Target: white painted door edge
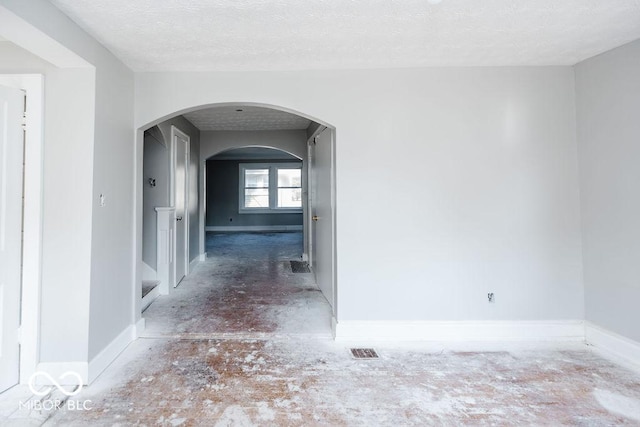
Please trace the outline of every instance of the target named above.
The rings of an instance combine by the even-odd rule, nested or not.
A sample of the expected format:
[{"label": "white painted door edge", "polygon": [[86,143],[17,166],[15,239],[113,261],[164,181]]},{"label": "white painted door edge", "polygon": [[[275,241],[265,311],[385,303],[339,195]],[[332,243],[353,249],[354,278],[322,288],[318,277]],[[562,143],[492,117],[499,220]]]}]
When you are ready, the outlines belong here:
[{"label": "white painted door edge", "polygon": [[26,124],[24,192],[25,196],[24,203],[23,271],[22,283],[21,324],[20,341],[21,345],[20,362],[20,383],[27,383],[29,378],[37,369],[39,360],[41,268],[43,175],[44,78],[42,74],[5,74],[0,76],[0,82],[6,85],[17,85],[26,91],[28,100],[26,114],[28,118]]},{"label": "white painted door edge", "polygon": [[[185,141],[185,174],[184,205],[185,211],[181,220],[184,227],[184,254],[180,253],[180,248],[177,247],[177,232],[178,228],[176,224],[174,238],[175,260],[179,256],[183,259],[185,270],[185,276],[189,274],[189,250],[190,246],[189,239],[190,230],[189,219],[189,190],[190,180],[189,176],[190,160],[190,138],[191,137],[172,124],[171,129],[171,142],[170,161],[171,165],[170,170],[170,205],[176,207],[176,187],[177,149],[177,139],[178,137]],[[178,278],[174,276],[173,285],[174,287],[178,285]]]}]

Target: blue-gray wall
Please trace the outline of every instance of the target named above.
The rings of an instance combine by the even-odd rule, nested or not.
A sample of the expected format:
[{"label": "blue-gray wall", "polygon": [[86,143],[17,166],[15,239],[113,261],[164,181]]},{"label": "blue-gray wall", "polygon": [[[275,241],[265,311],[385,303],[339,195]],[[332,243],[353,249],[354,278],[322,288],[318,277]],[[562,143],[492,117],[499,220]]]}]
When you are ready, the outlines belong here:
[{"label": "blue-gray wall", "polygon": [[[246,214],[239,214],[239,163],[264,163],[265,160],[252,161],[248,160],[207,160],[206,165],[207,176],[206,181],[207,196],[206,201],[206,226],[227,227],[250,226],[302,226],[303,222],[302,213]],[[270,160],[267,162],[275,162],[279,163],[290,162],[292,160]]]}]

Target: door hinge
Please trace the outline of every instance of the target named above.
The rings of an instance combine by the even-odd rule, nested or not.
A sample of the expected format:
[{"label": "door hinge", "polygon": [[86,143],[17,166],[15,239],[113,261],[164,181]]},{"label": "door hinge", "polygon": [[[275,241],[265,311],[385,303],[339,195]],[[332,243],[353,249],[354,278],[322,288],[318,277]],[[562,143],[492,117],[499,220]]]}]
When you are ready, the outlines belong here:
[{"label": "door hinge", "polygon": [[27,127],[27,122],[26,111],[22,116],[22,121],[21,125],[24,131]]}]

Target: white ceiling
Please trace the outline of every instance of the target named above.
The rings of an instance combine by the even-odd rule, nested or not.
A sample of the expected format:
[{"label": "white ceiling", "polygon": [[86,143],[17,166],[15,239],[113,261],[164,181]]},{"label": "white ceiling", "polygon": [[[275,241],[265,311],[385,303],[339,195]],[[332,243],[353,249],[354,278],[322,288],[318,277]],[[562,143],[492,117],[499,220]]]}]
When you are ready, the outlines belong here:
[{"label": "white ceiling", "polygon": [[203,109],[185,114],[184,115],[189,121],[202,131],[220,131],[224,130],[233,131],[252,131],[275,130],[296,130],[307,129],[311,121],[297,115],[273,109],[253,106],[222,106]]},{"label": "white ceiling", "polygon": [[545,65],[570,65],[640,37],[640,0],[444,0],[438,5],[425,0],[318,0],[314,1],[280,0],[50,0],[136,71],[219,70],[279,70],[372,68],[432,66]]}]

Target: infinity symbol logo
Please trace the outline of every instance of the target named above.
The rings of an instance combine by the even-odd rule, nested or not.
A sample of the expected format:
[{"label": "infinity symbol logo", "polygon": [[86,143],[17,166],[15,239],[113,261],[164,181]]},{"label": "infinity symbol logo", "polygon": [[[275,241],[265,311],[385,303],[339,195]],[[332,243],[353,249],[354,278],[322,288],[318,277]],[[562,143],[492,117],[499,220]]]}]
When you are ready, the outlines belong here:
[{"label": "infinity symbol logo", "polygon": [[78,388],[74,391],[69,392],[52,377],[47,372],[41,371],[37,371],[31,375],[28,385],[32,393],[38,396],[44,396],[50,393],[53,387],[47,387],[41,391],[38,391],[35,386],[35,379],[39,376],[43,376],[51,383],[62,393],[67,396],[72,396],[77,394],[81,391],[83,387],[83,383],[82,378],[77,372],[72,371],[68,371],[62,374],[58,379],[63,380],[68,377],[73,377],[77,380]]}]

